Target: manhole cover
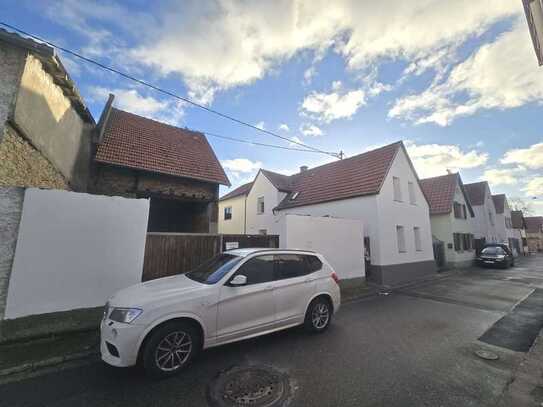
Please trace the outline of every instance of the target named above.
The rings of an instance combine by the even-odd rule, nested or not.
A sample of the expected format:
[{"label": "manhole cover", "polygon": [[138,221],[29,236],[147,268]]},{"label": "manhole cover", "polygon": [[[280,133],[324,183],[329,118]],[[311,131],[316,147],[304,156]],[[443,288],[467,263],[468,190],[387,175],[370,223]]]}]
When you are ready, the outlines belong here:
[{"label": "manhole cover", "polygon": [[484,350],[478,350],[474,353],[479,357],[486,360],[496,360],[499,358],[498,355],[492,352]]},{"label": "manhole cover", "polygon": [[208,387],[208,394],[209,404],[213,407],[222,407],[245,406],[267,407],[284,406],[290,395],[291,391],[291,386],[287,375],[272,368],[267,366],[249,366],[245,367],[235,367],[221,373],[212,381]]}]

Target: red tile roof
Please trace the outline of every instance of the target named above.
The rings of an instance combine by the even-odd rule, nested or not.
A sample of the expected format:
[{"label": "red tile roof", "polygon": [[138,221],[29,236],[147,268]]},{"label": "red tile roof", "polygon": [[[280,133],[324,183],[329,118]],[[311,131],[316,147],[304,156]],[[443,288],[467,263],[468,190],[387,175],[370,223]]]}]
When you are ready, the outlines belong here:
[{"label": "red tile roof", "polygon": [[473,217],[473,211],[470,202],[459,174],[455,173],[436,177],[424,179],[420,181],[422,189],[428,200],[430,208],[430,215],[449,214],[453,208],[454,197],[457,183],[459,184],[464,196],[469,212]]},{"label": "red tile roof", "polygon": [[504,195],[506,194],[498,194],[496,195],[492,195],[492,199],[493,199],[496,211],[497,214],[501,214],[504,213],[506,196]]},{"label": "red tile roof", "polygon": [[485,180],[481,182],[473,183],[464,185],[466,191],[472,205],[477,206],[483,205],[485,200],[486,191],[488,184]]},{"label": "red tile roof", "polygon": [[243,195],[247,195],[250,190],[252,186],[253,182],[249,182],[238,187],[220,198],[221,201]]},{"label": "red tile roof", "polygon": [[543,224],[543,217],[541,216],[536,216],[534,217],[525,217],[526,231],[531,233],[535,233],[542,232]]},{"label": "red tile roof", "polygon": [[261,169],[261,171],[279,191],[286,192],[290,192],[292,188],[292,176],[288,176],[270,171]]},{"label": "red tile roof", "polygon": [[105,130],[103,140],[100,144],[95,158],[98,162],[175,176],[189,178],[226,185],[231,185],[213,150],[202,133],[175,127],[117,109],[112,108]]},{"label": "red tile roof", "polygon": [[[281,186],[290,192],[280,203],[276,209],[282,209],[319,203],[379,193],[382,184],[399,149],[404,148],[402,142],[397,142],[372,151],[317,167],[280,179]],[[296,199],[290,198],[297,192]],[[270,172],[265,172],[266,177]]]}]

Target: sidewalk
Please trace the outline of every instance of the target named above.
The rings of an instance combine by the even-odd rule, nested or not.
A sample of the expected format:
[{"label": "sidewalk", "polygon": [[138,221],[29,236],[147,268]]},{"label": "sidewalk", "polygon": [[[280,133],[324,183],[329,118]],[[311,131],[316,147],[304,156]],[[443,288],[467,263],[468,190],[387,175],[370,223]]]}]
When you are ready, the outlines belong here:
[{"label": "sidewalk", "polygon": [[530,350],[513,375],[512,381],[505,390],[498,404],[499,407],[508,407],[512,406],[519,407],[539,407],[543,406],[543,332],[542,330]]},{"label": "sidewalk", "polygon": [[35,371],[46,367],[58,365],[69,361],[91,357],[99,353],[99,331],[84,331],[35,339],[4,344],[0,345],[0,380],[8,376]]}]

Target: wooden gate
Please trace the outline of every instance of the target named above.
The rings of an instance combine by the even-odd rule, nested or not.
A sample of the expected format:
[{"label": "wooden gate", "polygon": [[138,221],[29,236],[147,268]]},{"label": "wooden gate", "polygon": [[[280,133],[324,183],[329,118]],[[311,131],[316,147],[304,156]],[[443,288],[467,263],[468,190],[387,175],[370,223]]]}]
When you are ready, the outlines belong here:
[{"label": "wooden gate", "polygon": [[188,272],[219,253],[228,249],[235,248],[262,247],[271,247],[275,248],[279,246],[279,236],[275,235],[229,235],[207,234],[175,233],[147,233],[142,281],[146,281],[154,279]]}]

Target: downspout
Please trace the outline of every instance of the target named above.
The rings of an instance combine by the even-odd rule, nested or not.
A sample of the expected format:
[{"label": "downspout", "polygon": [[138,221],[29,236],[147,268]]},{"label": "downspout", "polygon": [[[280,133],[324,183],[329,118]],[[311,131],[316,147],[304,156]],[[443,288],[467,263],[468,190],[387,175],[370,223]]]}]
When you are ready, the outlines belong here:
[{"label": "downspout", "polygon": [[247,196],[249,195],[245,195],[244,202],[244,234],[248,234],[246,232],[246,227],[247,221],[246,217],[247,201]]}]

